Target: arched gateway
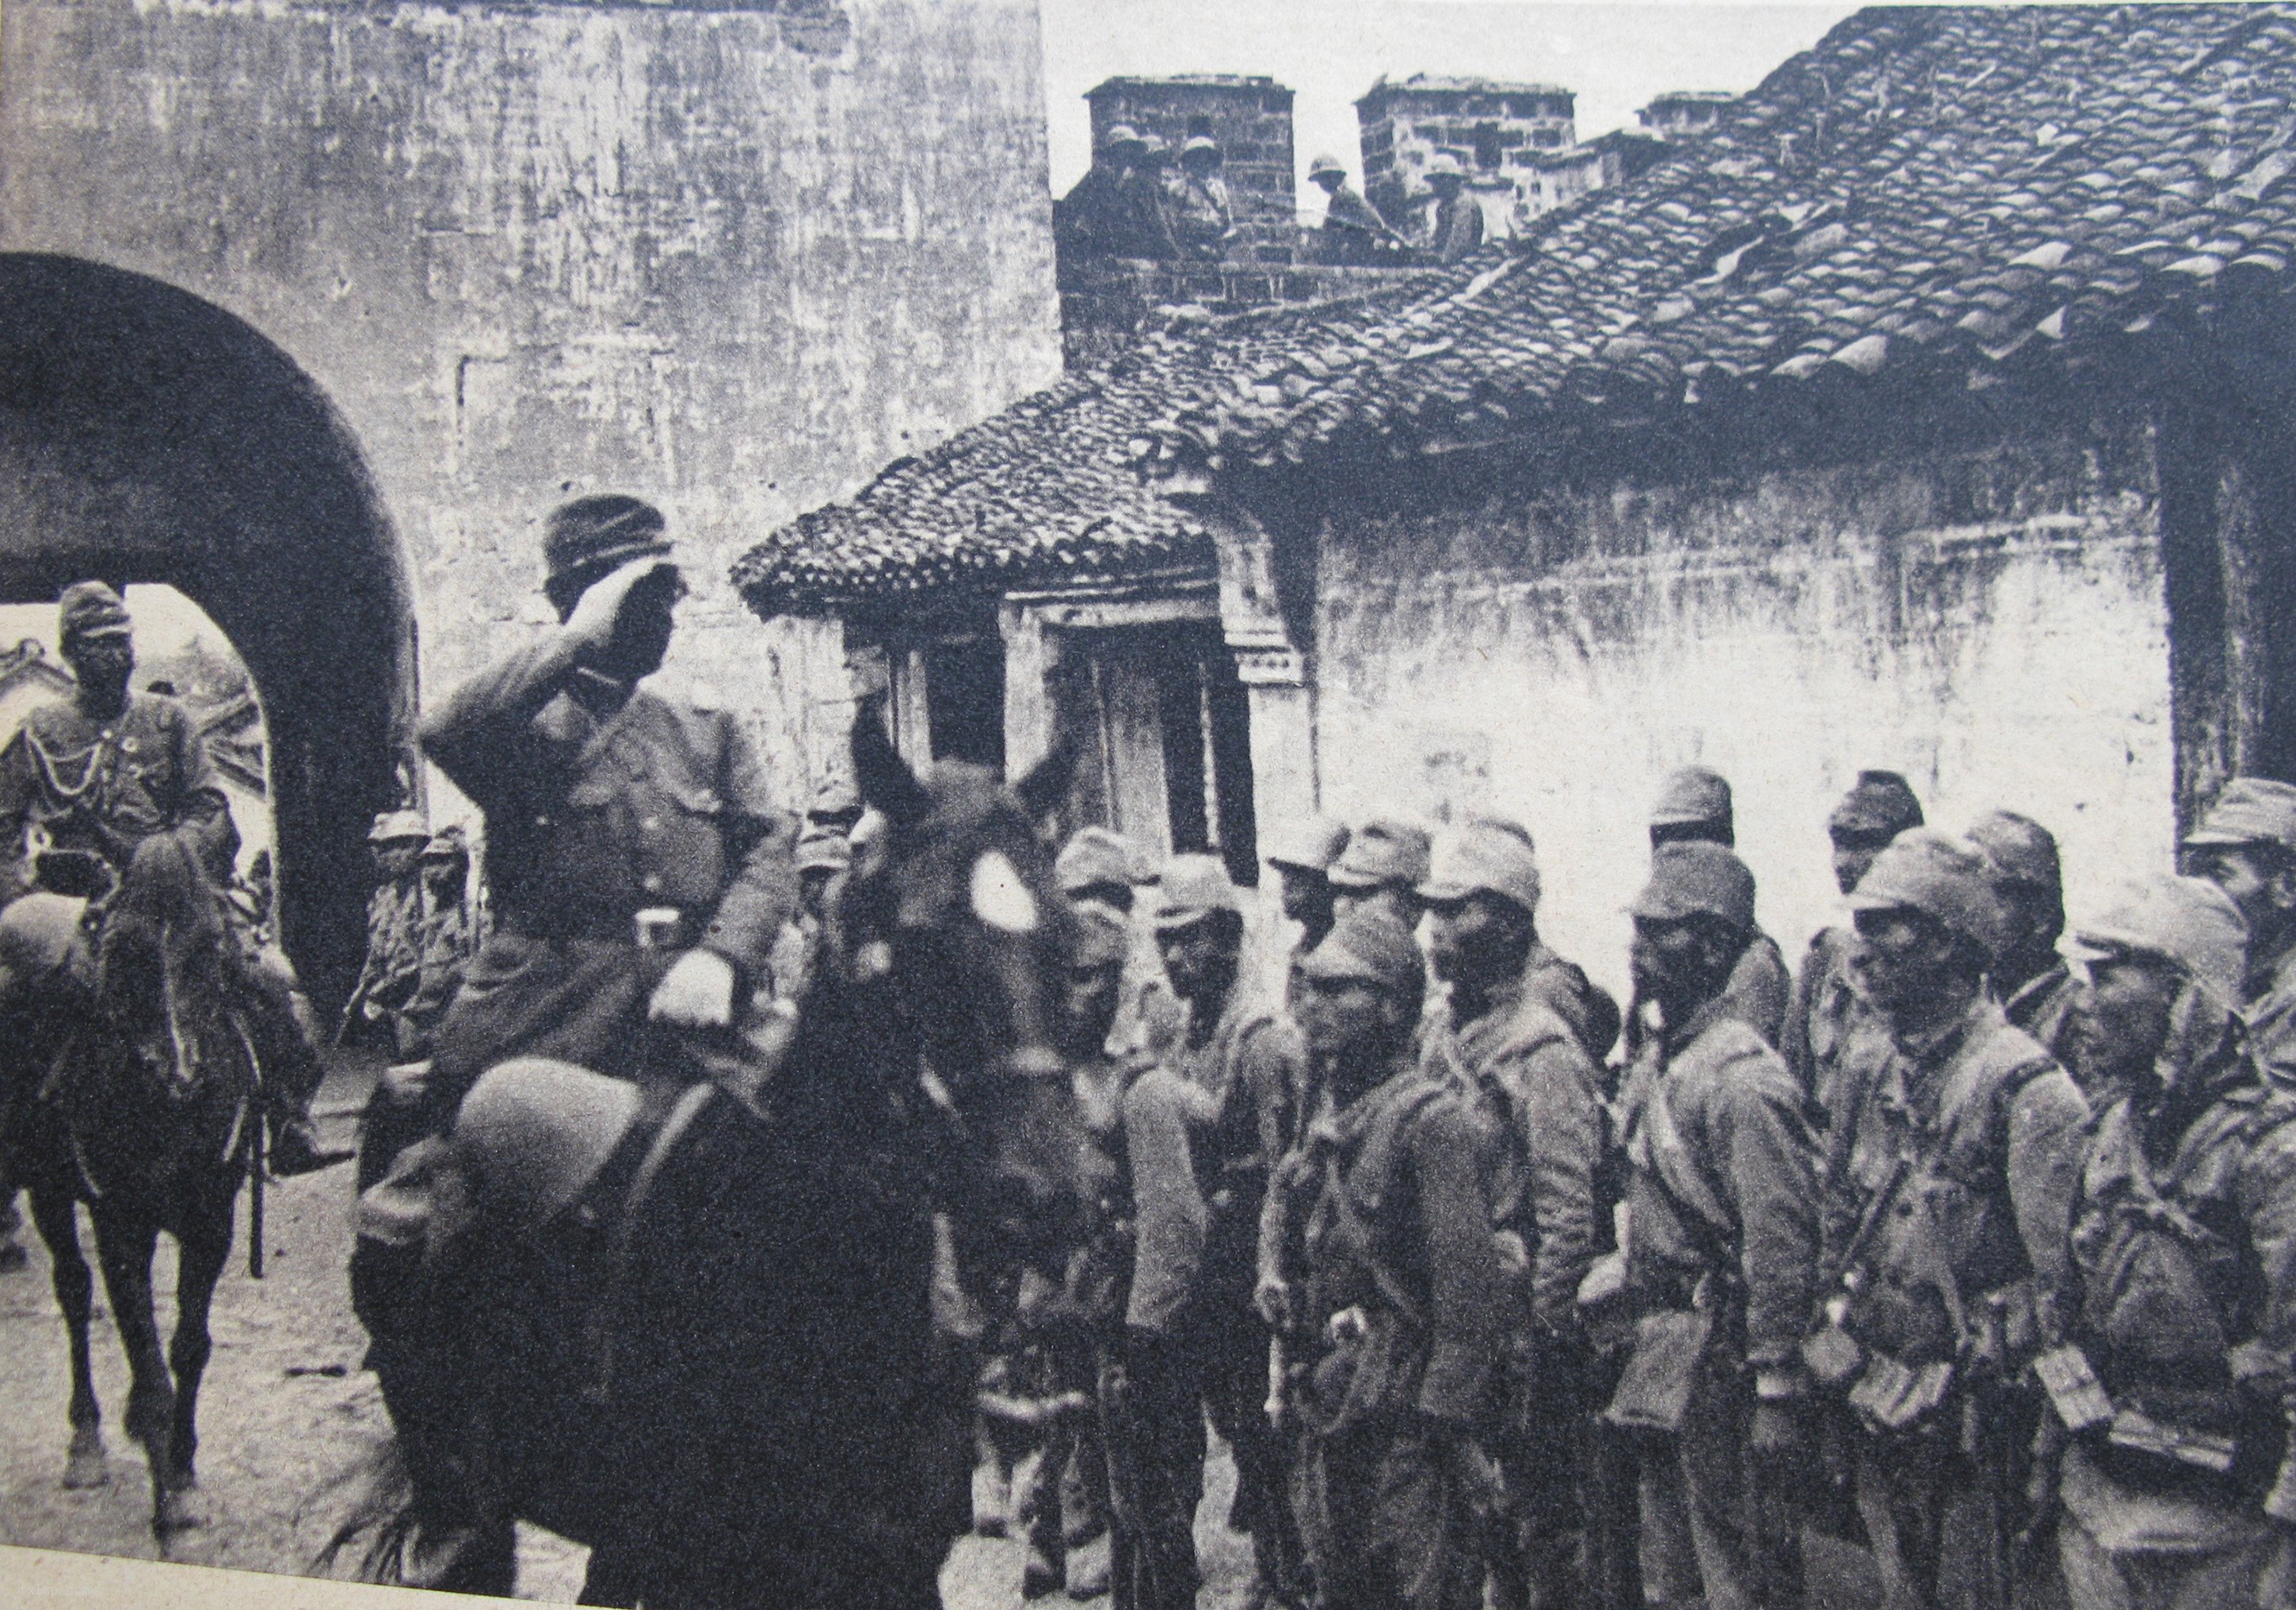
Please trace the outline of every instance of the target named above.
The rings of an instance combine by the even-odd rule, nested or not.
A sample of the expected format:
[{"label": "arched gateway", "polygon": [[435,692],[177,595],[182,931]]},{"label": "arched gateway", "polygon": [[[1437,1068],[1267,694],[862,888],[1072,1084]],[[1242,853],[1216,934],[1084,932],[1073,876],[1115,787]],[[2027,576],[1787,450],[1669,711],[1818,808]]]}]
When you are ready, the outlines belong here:
[{"label": "arched gateway", "polygon": [[254,678],[267,721],[284,941],[311,985],[331,992],[358,963],[368,883],[363,836],[373,812],[406,799],[415,785],[410,739],[414,705],[414,625],[400,547],[351,433],[321,390],[283,351],[233,314],[161,281],[71,257],[0,253],[0,600],[42,601],[80,577],[171,585],[197,603],[233,640]]}]

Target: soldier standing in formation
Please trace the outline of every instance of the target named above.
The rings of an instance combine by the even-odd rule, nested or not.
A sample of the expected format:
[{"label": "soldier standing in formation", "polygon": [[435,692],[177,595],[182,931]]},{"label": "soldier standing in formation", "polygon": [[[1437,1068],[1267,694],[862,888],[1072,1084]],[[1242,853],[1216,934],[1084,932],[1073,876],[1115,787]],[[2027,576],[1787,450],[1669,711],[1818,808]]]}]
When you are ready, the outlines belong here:
[{"label": "soldier standing in formation", "polygon": [[[1947,1557],[1971,1538],[1997,1540],[2031,1411],[2021,1386],[2030,1355],[2035,1296],[2063,1277],[2064,1231],[2087,1108],[2078,1086],[2041,1046],[2009,1023],[1984,984],[2008,937],[1986,863],[1972,845],[1922,828],[1903,833],[1874,859],[1850,897],[1858,934],[1857,973],[1886,1031],[1852,1041],[1840,1066],[1828,1162],[1824,1270],[1865,1362],[1845,1400],[1855,1418],[1857,1501],[1893,1605],[1938,1606],[1941,1581],[1983,1581],[2003,1570],[2000,1559]],[[2006,1601],[2010,1583],[1995,1580],[1996,1601]],[[1972,1524],[1948,1524],[1954,1510],[1969,1513]]]},{"label": "soldier standing in formation", "polygon": [[417,944],[418,986],[398,1016],[400,1057],[406,1061],[427,1056],[438,1024],[458,990],[470,961],[481,941],[470,893],[471,860],[467,839],[460,827],[449,826],[430,839],[420,854],[424,908]]},{"label": "soldier standing in formation", "polygon": [[1399,817],[1374,817],[1355,829],[1326,874],[1332,893],[1335,919],[1358,908],[1379,908],[1407,930],[1416,924],[1421,913],[1416,889],[1427,874],[1432,834],[1425,825]]},{"label": "soldier standing in formation", "polygon": [[369,1025],[388,1034],[391,1051],[404,1056],[413,1037],[399,1025],[399,1013],[420,989],[424,914],[421,857],[431,836],[420,813],[403,809],[381,813],[375,817],[367,839],[378,881],[367,905],[367,947],[362,971],[345,1009],[341,1039],[363,1039]]},{"label": "soldier standing in formation", "polygon": [[1428,902],[1432,972],[1450,987],[1447,1014],[1429,1039],[1429,1071],[1455,1085],[1483,1129],[1489,1216],[1506,1288],[1506,1327],[1494,1423],[1486,1442],[1505,1475],[1506,1504],[1489,1557],[1495,1610],[1577,1604],[1580,1596],[1581,1496],[1588,1468],[1582,1434],[1587,1364],[1576,1308],[1578,1291],[1599,1247],[1595,1173],[1603,1138],[1601,1075],[1575,1031],[1532,985],[1529,968],[1541,885],[1537,861],[1525,837],[1504,824],[1471,822],[1438,844],[1422,896]]},{"label": "soldier standing in formation", "polygon": [[2068,1345],[2044,1361],[2054,1409],[2048,1440],[2061,1450],[2059,1551],[2065,1586],[2076,1610],[2286,1605],[2296,1588],[2296,1472],[2289,1433],[2296,1344],[2296,1092],[2264,1073],[2243,1044],[2236,1012],[2243,982],[2245,927],[2237,909],[2211,883],[2162,875],[2134,883],[2076,937],[2091,980],[2083,1027],[2091,1081],[2101,1105],[2079,1167],[2070,1218],[2070,1255],[2055,1306]]},{"label": "soldier standing in formation", "polygon": [[1282,1259],[1281,1302],[1296,1310],[1305,1358],[1294,1403],[1308,1433],[1296,1488],[1316,1589],[1324,1610],[1472,1610],[1481,1603],[1485,1568],[1479,1540],[1499,1504],[1499,1476],[1479,1442],[1508,1324],[1505,1294],[1480,1171],[1482,1136],[1456,1087],[1424,1072],[1414,1047],[1425,983],[1423,960],[1408,928],[1374,907],[1349,914],[1300,965],[1297,1020],[1331,1102],[1303,1149],[1285,1163],[1283,1188],[1301,1197],[1299,1245]]},{"label": "soldier standing in formation", "polygon": [[1253,1305],[1258,1237],[1268,1172],[1292,1135],[1291,1104],[1305,1078],[1292,1062],[1295,1041],[1238,984],[1244,924],[1235,891],[1216,857],[1178,856],[1165,869],[1156,928],[1167,976],[1186,1017],[1178,1041],[1128,1088],[1124,1105],[1128,1159],[1134,1178],[1135,1277],[1127,1315],[1128,1360],[1139,1445],[1153,1450],[1144,1471],[1143,1546],[1158,1559],[1157,1580],[1193,1597],[1193,1514],[1201,1495],[1206,1416],[1234,1450],[1238,1481],[1229,1521],[1253,1537],[1258,1597],[1293,1603],[1301,1567],[1275,1435],[1265,1415],[1268,1335]]},{"label": "soldier standing in formation", "polygon": [[2249,932],[2248,965],[2241,1006],[2251,1046],[2258,1060],[2276,1080],[2296,1084],[2296,786],[2276,780],[2238,776],[2228,783],[2198,829],[2185,839],[2200,873],[2218,884],[2243,915]]},{"label": "soldier standing in formation", "polygon": [[[1851,972],[1857,938],[1851,927],[1830,924],[1813,937],[1794,985],[1778,1047],[1799,1080],[1822,1123],[1833,1109],[1835,1064],[1849,1039],[1868,1016]],[[1894,772],[1866,769],[1830,816],[1828,823],[1835,881],[1841,894],[1849,897],[1875,858],[1900,832],[1923,825],[1922,808],[1904,777]]]},{"label": "soldier standing in formation", "polygon": [[1778,1493],[1810,1447],[1800,1350],[1811,1309],[1818,1241],[1816,1149],[1797,1085],[1777,1053],[1732,1010],[1724,993],[1755,930],[1753,876],[1732,851],[1705,842],[1660,846],[1646,888],[1633,905],[1636,988],[1657,1005],[1661,1021],[1653,1063],[1626,1097],[1629,1160],[1628,1286],[1637,1317],[1634,1349],[1605,1417],[1651,1440],[1640,1462],[1644,1591],[1652,1605],[1796,1606],[1801,1589],[1798,1533],[1779,1515]]},{"label": "soldier standing in formation", "polygon": [[2029,1035],[2070,1072],[2081,1077],[2070,1056],[2080,986],[2057,948],[2065,924],[2058,850],[2054,835],[2027,817],[1997,809],[1974,821],[1965,834],[1984,856],[2007,927],[2007,939],[1989,973],[1990,985],[2010,1023]]},{"label": "soldier standing in formation", "polygon": [[1334,918],[1334,891],[1329,874],[1346,849],[1349,834],[1344,824],[1316,815],[1284,826],[1264,858],[1278,875],[1280,910],[1286,920],[1299,924],[1300,933],[1293,953],[1304,957],[1330,932]]}]

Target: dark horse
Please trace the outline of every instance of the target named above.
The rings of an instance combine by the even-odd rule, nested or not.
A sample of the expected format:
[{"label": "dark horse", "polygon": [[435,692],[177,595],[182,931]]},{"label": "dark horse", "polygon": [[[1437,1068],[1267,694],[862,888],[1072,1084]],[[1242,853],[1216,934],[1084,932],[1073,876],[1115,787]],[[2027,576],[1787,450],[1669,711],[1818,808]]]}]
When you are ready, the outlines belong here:
[{"label": "dark horse", "polygon": [[[88,1488],[109,1479],[90,1364],[91,1277],[77,1233],[76,1203],[88,1204],[107,1293],[132,1373],[125,1429],[146,1453],[153,1490],[152,1532],[162,1540],[194,1521],[183,1495],[194,1485],[197,1394],[211,1350],[209,1310],[232,1244],[236,1192],[256,1153],[258,1057],[228,989],[229,937],[194,849],[181,835],[163,833],[146,840],[111,900],[99,956],[87,933],[86,900],[52,892],[29,894],[0,914],[14,975],[0,1028],[6,1043],[15,1171],[29,1190],[37,1225],[52,1254],[53,1286],[70,1335],[72,1442],[63,1485]],[[154,1313],[152,1262],[163,1230],[178,1242],[177,1325],[164,1356]]]},{"label": "dark horse", "polygon": [[[919,780],[865,715],[853,737],[857,781],[888,824],[833,907],[816,983],[780,1063],[757,1099],[687,1094],[677,1142],[634,1166],[623,1148],[584,1200],[537,1229],[505,1225],[475,1186],[476,1223],[455,1238],[460,1256],[430,1255],[427,1351],[456,1400],[447,1435],[394,1410],[413,1493],[396,1533],[366,1552],[366,1575],[423,1580],[421,1532],[530,1520],[593,1546],[584,1602],[652,1607],[769,1606],[840,1610],[929,1610],[947,1547],[966,1526],[979,1326],[973,1295],[1071,1241],[1086,1185],[1073,1087],[1051,1041],[1070,919],[1034,826],[1056,783],[1047,766],[1008,791],[979,768],[947,764]],[[473,1590],[508,1591],[505,1549],[486,1575],[449,1579]]]}]

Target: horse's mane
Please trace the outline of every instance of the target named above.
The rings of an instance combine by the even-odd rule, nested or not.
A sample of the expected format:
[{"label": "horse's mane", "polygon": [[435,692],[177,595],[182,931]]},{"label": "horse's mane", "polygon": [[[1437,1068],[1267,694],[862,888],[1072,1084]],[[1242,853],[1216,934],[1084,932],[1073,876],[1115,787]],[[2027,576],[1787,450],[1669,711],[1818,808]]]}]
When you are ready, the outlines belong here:
[{"label": "horse's mane", "polygon": [[184,831],[153,834],[140,844],[111,900],[99,963],[99,996],[105,1008],[124,1023],[153,1012],[161,998],[159,982],[164,975],[197,989],[217,985],[226,933],[220,909],[196,850]]}]

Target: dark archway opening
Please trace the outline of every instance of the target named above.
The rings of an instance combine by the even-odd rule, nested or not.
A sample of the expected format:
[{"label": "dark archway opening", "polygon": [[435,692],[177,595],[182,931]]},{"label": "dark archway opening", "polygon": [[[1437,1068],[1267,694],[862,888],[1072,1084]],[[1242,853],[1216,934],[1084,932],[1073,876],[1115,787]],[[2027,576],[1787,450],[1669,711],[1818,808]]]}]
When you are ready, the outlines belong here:
[{"label": "dark archway opening", "polygon": [[255,681],[267,725],[283,939],[310,988],[327,998],[345,987],[361,956],[368,875],[364,836],[373,813],[414,797],[414,627],[400,548],[354,439],[322,391],[284,352],[233,314],[163,282],[81,259],[38,254],[0,254],[0,599],[45,601],[80,577],[171,585],[197,603],[233,641]]}]

